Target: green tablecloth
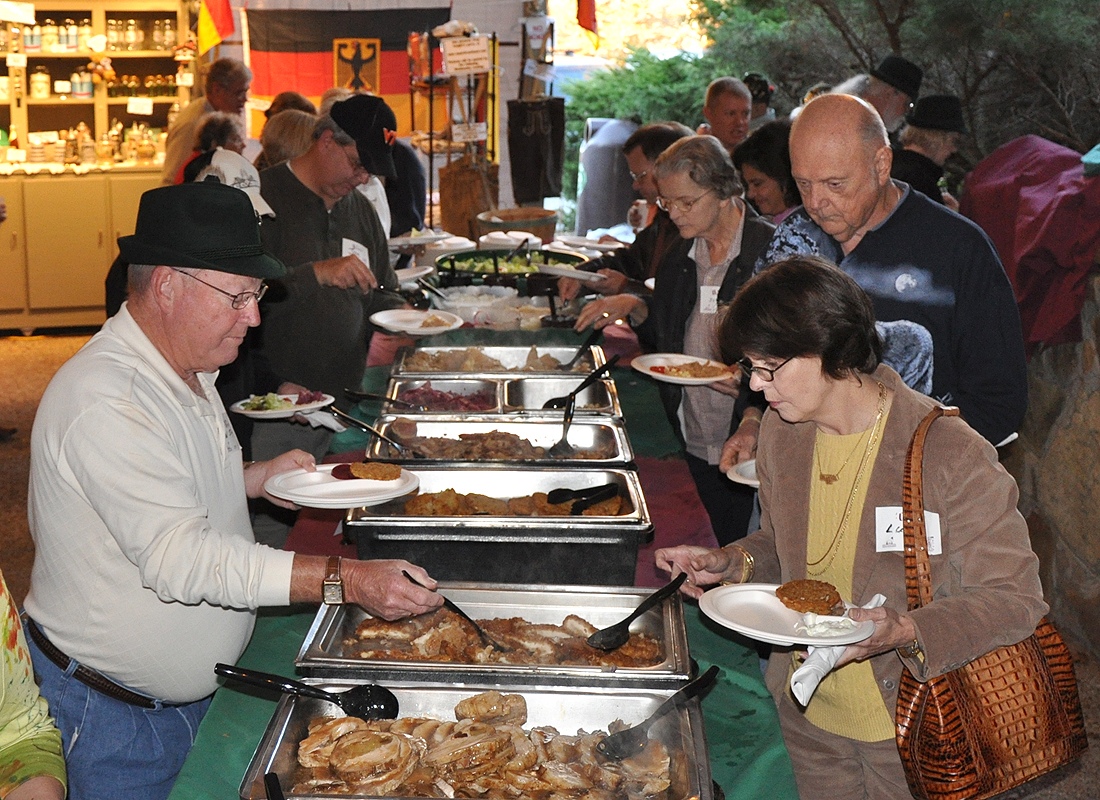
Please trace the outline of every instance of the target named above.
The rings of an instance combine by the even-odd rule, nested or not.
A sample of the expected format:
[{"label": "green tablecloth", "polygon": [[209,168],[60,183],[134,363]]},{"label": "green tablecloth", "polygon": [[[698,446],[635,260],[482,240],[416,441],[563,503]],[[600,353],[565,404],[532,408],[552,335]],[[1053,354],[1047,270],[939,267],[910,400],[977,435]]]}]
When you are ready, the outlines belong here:
[{"label": "green tablecloth", "polygon": [[[791,766],[779,732],[775,708],[764,686],[756,651],[707,621],[693,604],[685,607],[690,649],[702,672],[714,663],[722,667],[721,679],[702,702],[713,776],[728,800],[797,799]],[[170,800],[231,800],[237,796],[245,770],[275,709],[277,696],[231,682],[216,693],[210,709],[200,728],[194,748],[170,796]],[[253,639],[238,664],[288,676],[294,675],[294,658],[314,615],[314,609],[285,611],[265,610],[260,616]]]}]

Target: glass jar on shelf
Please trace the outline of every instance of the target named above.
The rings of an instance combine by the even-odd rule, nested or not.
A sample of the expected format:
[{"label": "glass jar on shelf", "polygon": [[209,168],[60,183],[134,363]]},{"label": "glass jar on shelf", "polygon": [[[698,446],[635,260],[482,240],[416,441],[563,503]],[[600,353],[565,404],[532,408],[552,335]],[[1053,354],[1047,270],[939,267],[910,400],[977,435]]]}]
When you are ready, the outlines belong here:
[{"label": "glass jar on shelf", "polygon": [[126,51],[133,51],[137,49],[136,45],[138,36],[137,33],[138,28],[136,20],[132,18],[127,20],[124,25],[122,38],[123,44],[122,49]]},{"label": "glass jar on shelf", "polygon": [[107,41],[107,51],[117,51],[121,49],[122,38],[121,25],[121,20],[117,19],[108,19],[106,35]]},{"label": "glass jar on shelf", "polygon": [[46,19],[41,26],[38,26],[40,34],[39,47],[40,51],[46,53],[53,53],[58,51],[59,47],[59,36],[57,24],[51,19]]},{"label": "glass jar on shelf", "polygon": [[65,41],[65,50],[68,52],[74,52],[78,50],[79,36],[79,27],[74,19],[65,19],[66,38]]},{"label": "glass jar on shelf", "polygon": [[89,41],[93,34],[90,18],[82,18],[79,24],[78,31],[78,38],[77,49],[80,51],[90,51]]},{"label": "glass jar on shelf", "polygon": [[51,78],[46,66],[40,65],[35,68],[28,81],[30,97],[37,100],[49,100],[51,93]]},{"label": "glass jar on shelf", "polygon": [[177,42],[176,21],[171,18],[163,20],[163,39],[164,49],[170,50],[176,46]]}]

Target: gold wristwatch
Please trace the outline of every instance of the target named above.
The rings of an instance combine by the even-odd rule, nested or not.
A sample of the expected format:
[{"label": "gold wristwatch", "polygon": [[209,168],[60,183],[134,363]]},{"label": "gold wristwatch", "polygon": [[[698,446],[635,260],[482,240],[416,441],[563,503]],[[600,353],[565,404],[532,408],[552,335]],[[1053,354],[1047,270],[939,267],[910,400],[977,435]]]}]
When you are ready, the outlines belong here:
[{"label": "gold wristwatch", "polygon": [[918,641],[915,637],[911,642],[896,649],[900,656],[904,658],[924,660],[924,654]]},{"label": "gold wristwatch", "polygon": [[341,556],[330,556],[327,563],[326,574],[323,581],[322,592],[323,603],[329,605],[340,605],[344,603],[344,587],[341,572]]}]

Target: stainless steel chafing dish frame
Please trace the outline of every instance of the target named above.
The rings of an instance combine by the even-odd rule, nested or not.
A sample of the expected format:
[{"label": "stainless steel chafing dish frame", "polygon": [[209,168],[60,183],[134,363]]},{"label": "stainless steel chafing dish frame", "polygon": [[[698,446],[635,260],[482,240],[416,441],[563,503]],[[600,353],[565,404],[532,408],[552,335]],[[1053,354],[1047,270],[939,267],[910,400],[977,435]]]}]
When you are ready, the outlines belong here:
[{"label": "stainless steel chafing dish frame", "polygon": [[[440,376],[470,378],[495,377],[584,375],[604,364],[606,359],[603,349],[598,345],[591,346],[587,355],[582,357],[579,364],[585,366],[567,373],[556,369],[534,371],[521,369],[533,346],[539,356],[551,355],[561,363],[569,362],[577,352],[577,347],[568,345],[533,345],[511,346],[475,345],[427,346],[403,347],[397,351],[391,370],[391,377],[433,377]],[[405,365],[408,358],[415,352],[437,353],[468,350],[476,349],[504,364],[505,369],[497,371],[474,371],[466,372],[444,371],[427,371],[408,369]]]},{"label": "stainless steel chafing dish frame", "polygon": [[[641,722],[673,693],[674,689],[647,689],[608,687],[552,687],[519,685],[508,687],[508,692],[524,694],[529,712],[525,730],[551,724],[563,734],[572,735],[578,730],[605,730],[617,718],[631,725]],[[292,776],[297,768],[297,745],[307,734],[307,723],[316,717],[344,715],[332,704],[321,700],[282,696],[243,776],[239,791],[241,800],[261,800],[268,797],[264,784],[265,773],[276,772],[286,797],[304,800],[332,800],[335,794],[291,794]],[[667,796],[668,800],[713,800],[713,789],[701,702],[696,697],[655,722],[649,735],[665,744],[669,751],[671,784]],[[497,687],[489,685],[454,686],[449,684],[409,682],[387,686],[398,696],[402,716],[422,715],[450,721],[454,718],[453,707],[460,700]],[[343,691],[355,685],[355,681],[305,679],[309,683],[330,691]],[[338,795],[342,797],[373,797],[369,795]]]},{"label": "stainless steel chafing dish frame", "polygon": [[[445,662],[366,659],[344,654],[344,639],[354,635],[356,626],[369,615],[357,606],[324,606],[318,610],[294,662],[300,674],[312,677],[333,677],[363,679],[379,682],[409,680],[434,680],[455,683],[524,684],[565,686],[678,687],[690,679],[692,669],[682,599],[678,592],[632,623],[631,632],[649,634],[661,643],[665,660],[650,667],[627,668],[559,665],[463,664]],[[560,624],[568,614],[576,614],[599,628],[610,626],[629,615],[654,589],[644,587],[536,584],[515,585],[440,581],[439,590],[476,619],[520,617],[536,624]]]},{"label": "stainless steel chafing dish frame", "polygon": [[[366,459],[418,465],[445,464],[453,468],[480,468],[486,464],[505,466],[582,466],[596,468],[608,466],[626,466],[634,463],[634,453],[622,421],[616,418],[589,415],[573,419],[569,432],[569,442],[578,452],[587,447],[611,446],[615,454],[608,458],[555,458],[548,456],[530,459],[507,458],[496,460],[462,460],[442,458],[413,458],[411,454],[398,455],[393,446],[374,436],[368,445]],[[513,433],[535,445],[550,449],[562,436],[562,413],[550,410],[538,415],[512,416],[483,414],[472,418],[460,413],[416,414],[397,413],[380,416],[375,420],[374,428],[400,442],[405,440],[390,429],[398,419],[407,419],[417,424],[417,436],[428,438],[443,438],[455,440],[463,433],[488,433],[497,431]]]},{"label": "stainless steel chafing dish frame", "polygon": [[[479,464],[456,470],[451,462],[430,464],[422,460],[407,463],[403,468],[420,478],[419,493],[424,494],[451,488],[460,494],[473,493],[508,499],[561,487],[577,489],[592,487],[615,481],[620,485],[620,495],[624,488],[633,506],[631,513],[613,516],[408,516],[403,513],[403,504],[411,499],[408,495],[371,507],[349,509],[344,523],[346,527],[370,527],[379,529],[378,538],[404,538],[403,529],[415,528],[420,539],[433,538],[448,542],[457,528],[469,539],[491,542],[511,541],[515,533],[522,533],[522,540],[555,543],[589,543],[609,538],[616,532],[632,535],[652,533],[653,525],[636,470],[616,466],[585,469],[572,465],[567,468],[531,467],[500,465],[486,467]],[[521,484],[515,491],[500,493],[499,488],[507,477]],[[423,530],[432,526],[441,529],[434,535]],[[392,513],[400,503],[402,514]]]},{"label": "stainless steel chafing dish frame", "polygon": [[[486,414],[521,415],[542,415],[548,411],[542,408],[543,396],[547,399],[566,395],[581,382],[584,376],[579,373],[559,373],[553,376],[537,372],[525,377],[485,376],[472,378],[465,374],[441,373],[429,375],[392,377],[384,393],[390,400],[382,402],[380,413],[384,415],[441,414],[460,414],[465,417]],[[418,388],[429,381],[439,391],[465,394],[469,384],[478,384],[496,393],[496,407],[482,411],[466,410],[461,411],[429,410],[423,412],[404,407],[394,402],[406,388]],[[622,418],[622,411],[614,379],[602,378],[580,395],[578,405],[575,411],[576,415],[596,415]],[[543,389],[535,406],[524,406],[508,402],[510,395],[520,393],[528,386]]]}]

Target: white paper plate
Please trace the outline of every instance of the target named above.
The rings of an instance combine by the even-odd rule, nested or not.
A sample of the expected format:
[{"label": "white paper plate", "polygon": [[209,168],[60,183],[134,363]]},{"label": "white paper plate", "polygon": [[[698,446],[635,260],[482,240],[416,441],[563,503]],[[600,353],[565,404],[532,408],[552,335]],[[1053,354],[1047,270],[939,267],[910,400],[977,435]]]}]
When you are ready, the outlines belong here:
[{"label": "white paper plate", "polygon": [[[706,385],[732,377],[732,373],[723,365],[718,362],[695,356],[667,353],[655,353],[637,357],[632,360],[631,365],[638,371],[660,381],[683,385]],[[698,362],[721,367],[728,371],[723,375],[711,378],[684,378],[653,371],[654,366],[672,366],[689,362]]]},{"label": "white paper plate", "polygon": [[387,245],[391,248],[401,248],[422,245],[427,245],[436,243],[452,237],[451,233],[443,232],[439,233],[431,232],[425,232],[414,236],[408,235],[390,238]]},{"label": "white paper plate", "polygon": [[336,464],[318,464],[315,472],[297,469],[273,476],[266,481],[264,487],[269,494],[302,506],[329,509],[353,508],[377,505],[412,492],[419,487],[419,477],[403,469],[400,477],[393,481],[379,481],[360,479],[341,480],[330,475]]},{"label": "white paper plate", "polygon": [[574,279],[587,284],[597,284],[606,280],[606,276],[597,273],[580,270],[567,266],[556,264],[541,264],[538,268],[540,273],[542,273],[554,276]]},{"label": "white paper plate", "polygon": [[573,248],[579,248],[593,250],[605,253],[627,246],[621,242],[602,243],[594,239],[590,239],[582,236],[564,234],[557,236],[555,240]]},{"label": "white paper plate", "polygon": [[726,472],[727,477],[732,481],[755,488],[759,488],[759,481],[756,474],[756,462],[754,458],[737,464]]},{"label": "white paper plate", "polygon": [[[232,404],[229,410],[251,418],[269,420],[284,419],[289,418],[298,413],[307,412],[327,406],[334,402],[334,397],[326,394],[320,401],[298,405],[291,408],[272,410],[248,410],[244,408],[251,398],[245,399]],[[280,398],[293,402],[297,399],[297,394],[281,394]]]},{"label": "white paper plate", "polygon": [[414,281],[418,278],[425,277],[434,273],[434,268],[431,264],[394,270],[399,282],[404,283]]},{"label": "white paper plate", "polygon": [[[370,320],[373,324],[391,331],[419,336],[441,334],[458,328],[463,325],[463,319],[455,314],[443,311],[423,311],[412,309],[393,309],[374,313],[370,316]],[[446,325],[431,327],[423,327],[423,323],[433,316],[447,321]]]},{"label": "white paper plate", "polygon": [[870,621],[858,622],[855,628],[832,636],[810,636],[797,632],[796,627],[801,621],[803,615],[785,606],[775,595],[776,584],[756,584],[750,583],[718,587],[705,592],[699,601],[700,609],[709,617],[724,626],[757,640],[776,645],[807,645],[824,646],[853,644],[867,638],[874,632],[874,623]]},{"label": "white paper plate", "polygon": [[655,286],[655,278],[650,277],[652,278],[648,278],[643,282],[645,287],[652,291],[654,290]]}]

